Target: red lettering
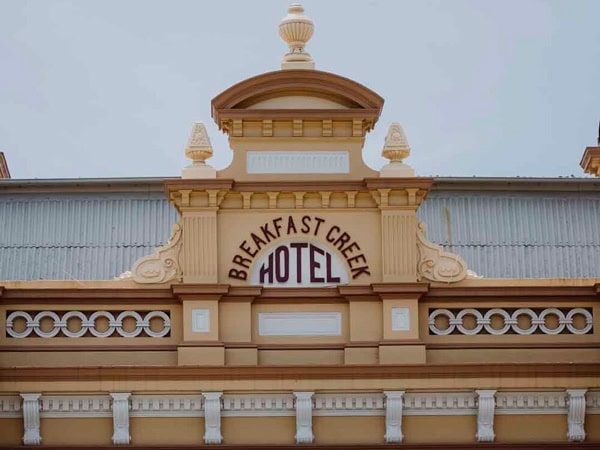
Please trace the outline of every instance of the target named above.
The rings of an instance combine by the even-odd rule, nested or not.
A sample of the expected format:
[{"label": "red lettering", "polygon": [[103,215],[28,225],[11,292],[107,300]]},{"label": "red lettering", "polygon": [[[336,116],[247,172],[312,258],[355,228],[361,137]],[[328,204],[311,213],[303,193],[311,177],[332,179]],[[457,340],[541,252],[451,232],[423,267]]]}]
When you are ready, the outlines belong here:
[{"label": "red lettering", "polygon": [[330,253],[326,253],[326,270],[327,282],[330,283],[338,283],[341,281],[339,277],[333,277],[331,272],[332,266],[332,258]]},{"label": "red lettering", "polygon": [[260,237],[253,233],[251,233],[251,237],[253,240],[259,251],[261,249],[263,245],[266,246],[267,244],[267,242],[266,242],[260,238]]},{"label": "red lettering", "polygon": [[347,260],[348,256],[347,252],[352,253],[352,250],[360,250],[360,249],[359,245],[355,242],[352,242],[352,243],[342,250],[341,251],[342,254]]},{"label": "red lettering", "polygon": [[337,239],[334,243],[335,246],[340,250],[343,248],[345,244],[349,242],[351,238],[346,232],[343,232]]},{"label": "red lettering", "polygon": [[268,243],[269,242],[272,240],[270,239],[276,239],[277,237],[276,235],[272,233],[269,229],[269,224],[267,223],[260,227],[260,229],[263,233],[264,236]]},{"label": "red lettering", "polygon": [[289,249],[284,245],[277,247],[274,253],[275,271],[275,278],[278,283],[284,283],[288,281],[289,277]]},{"label": "red lettering", "polygon": [[259,280],[261,284],[265,284],[265,275],[269,276],[268,277],[268,284],[272,284],[273,282],[273,253],[271,253],[268,258],[268,262],[267,265],[263,264],[264,265],[260,268],[259,275]]},{"label": "red lettering", "polygon": [[301,220],[303,225],[302,229],[301,227],[301,231],[304,235],[305,234],[309,233],[310,229],[311,216],[303,216]]},{"label": "red lettering", "polygon": [[273,224],[277,234],[277,237],[280,237],[281,224],[280,223],[282,220],[282,218],[280,217],[273,220]]}]

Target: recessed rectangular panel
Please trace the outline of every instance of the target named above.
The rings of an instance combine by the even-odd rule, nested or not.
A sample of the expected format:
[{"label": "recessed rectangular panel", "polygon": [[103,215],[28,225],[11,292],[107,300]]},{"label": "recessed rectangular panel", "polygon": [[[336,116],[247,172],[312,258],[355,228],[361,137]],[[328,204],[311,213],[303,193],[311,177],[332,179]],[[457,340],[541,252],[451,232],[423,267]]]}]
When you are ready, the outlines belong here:
[{"label": "recessed rectangular panel", "polygon": [[344,174],[349,173],[349,153],[346,151],[247,151],[247,173],[252,174],[336,174],[334,173]]},{"label": "recessed rectangular panel", "polygon": [[271,313],[259,313],[258,333],[262,336],[339,336],[342,334],[341,317],[341,312],[275,312]]}]

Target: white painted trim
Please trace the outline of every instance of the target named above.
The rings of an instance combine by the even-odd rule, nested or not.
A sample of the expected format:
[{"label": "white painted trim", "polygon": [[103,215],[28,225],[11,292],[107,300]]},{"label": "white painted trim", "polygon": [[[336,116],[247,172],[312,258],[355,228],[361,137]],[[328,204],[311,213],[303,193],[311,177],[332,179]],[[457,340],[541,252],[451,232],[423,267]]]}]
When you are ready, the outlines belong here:
[{"label": "white painted trim", "polygon": [[391,325],[392,331],[410,331],[410,312],[409,308],[405,307],[394,307],[391,314],[392,326]]},{"label": "white painted trim", "polygon": [[246,394],[224,395],[222,398],[222,417],[262,417],[285,416],[295,416],[294,397],[291,393],[287,394],[272,394],[266,393],[264,394],[258,393],[256,394]]},{"label": "white painted trim", "polygon": [[340,336],[342,333],[342,312],[268,312],[266,313],[259,313],[258,334],[261,336]]},{"label": "white painted trim", "polygon": [[112,440],[113,445],[127,445],[131,443],[131,437],[129,433],[129,400],[131,396],[131,393],[110,393],[112,400],[113,431]]},{"label": "white painted trim", "polygon": [[385,415],[384,408],[385,403],[383,394],[377,393],[358,393],[315,394],[313,397],[313,416],[381,416]]},{"label": "white painted trim", "polygon": [[495,415],[502,415],[537,414],[558,414],[563,415],[567,413],[566,395],[564,391],[532,391],[520,392],[500,391],[496,393],[496,406]]},{"label": "white painted trim", "polygon": [[23,413],[21,407],[22,398],[17,395],[2,395],[0,398],[0,418],[19,418],[23,416]]},{"label": "white painted trim", "polygon": [[130,417],[204,417],[203,402],[203,396],[199,394],[195,395],[154,395],[151,394],[147,395],[132,395],[131,402]]},{"label": "white painted trim", "polygon": [[252,174],[348,174],[350,169],[349,155],[349,151],[328,151],[308,150],[306,151],[248,151],[246,157],[247,173]]},{"label": "white painted trim", "polygon": [[112,417],[111,402],[111,397],[107,395],[45,395],[41,397],[41,418],[85,418]]},{"label": "white painted trim", "polygon": [[566,393],[568,397],[568,411],[567,415],[568,427],[567,437],[569,441],[576,442],[581,442],[585,440],[586,436],[584,425],[585,425],[586,404],[586,395],[587,389],[567,389]]},{"label": "white painted trim", "polygon": [[192,332],[201,333],[210,333],[210,310],[203,308],[201,309],[192,309],[191,313],[192,325]]},{"label": "white painted trim", "polygon": [[386,431],[384,437],[386,443],[402,443],[404,436],[402,430],[403,402],[405,391],[384,391],[386,401],[385,410],[385,419]]},{"label": "white painted trim", "polygon": [[489,389],[483,390],[476,390],[478,407],[476,440],[479,442],[493,442],[495,438],[494,427],[495,393],[498,391]]},{"label": "white painted trim", "polygon": [[417,416],[424,415],[442,416],[449,415],[472,415],[476,416],[478,411],[477,409],[475,392],[429,392],[425,393],[415,392],[407,392],[404,396],[404,406],[403,415],[413,415]]},{"label": "white painted trim", "polygon": [[41,393],[22,393],[20,395],[23,400],[22,405],[24,430],[23,441],[24,445],[39,445],[42,440],[40,432],[40,408],[41,406],[40,401]]},{"label": "white painted trim", "polygon": [[297,444],[312,443],[314,439],[314,436],[312,428],[312,422],[313,408],[312,397],[315,392],[294,392],[293,394],[295,398],[296,420],[296,431],[295,438]]},{"label": "white painted trim", "polygon": [[204,444],[219,444],[222,442],[223,438],[221,431],[221,400],[222,392],[203,392],[204,402],[205,423]]}]

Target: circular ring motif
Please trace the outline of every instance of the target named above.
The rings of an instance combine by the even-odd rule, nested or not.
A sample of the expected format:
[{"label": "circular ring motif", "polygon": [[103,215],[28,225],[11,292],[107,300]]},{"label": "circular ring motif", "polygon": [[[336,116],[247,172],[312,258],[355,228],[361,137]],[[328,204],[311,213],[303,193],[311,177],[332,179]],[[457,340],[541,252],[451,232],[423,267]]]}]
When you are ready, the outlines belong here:
[{"label": "circular ring motif", "polygon": [[[33,329],[30,325],[32,321],[32,318],[30,314],[24,311],[14,311],[7,317],[6,322],[6,331],[11,337],[18,338],[24,338],[30,335]],[[16,332],[13,328],[13,323],[16,318],[24,318],[26,321],[26,329],[22,332]]]},{"label": "circular ring motif", "polygon": [[[566,318],[570,319],[570,323],[567,323],[567,328],[571,333],[576,334],[586,334],[590,332],[592,328],[593,324],[593,318],[591,313],[583,308],[575,308],[570,310],[567,314]],[[574,316],[578,314],[585,316],[586,326],[583,328],[579,329],[574,326],[573,321]]]},{"label": "circular ring motif", "polygon": [[[457,325],[458,330],[463,334],[468,335],[475,335],[479,333],[483,328],[484,324],[482,322],[483,317],[481,313],[477,310],[472,308],[468,308],[460,311],[456,316],[457,320],[460,320],[460,324]],[[472,329],[468,329],[464,327],[463,321],[464,317],[469,315],[473,315],[476,319],[476,326]]]},{"label": "circular ring motif", "polygon": [[[118,334],[124,337],[129,337],[129,338],[138,336],[144,329],[138,325],[142,322],[142,318],[140,314],[134,311],[122,311],[117,317],[116,321],[119,325],[115,328]],[[134,317],[136,321],[136,326],[134,330],[130,332],[125,331],[123,328],[123,320],[128,317]]]},{"label": "circular ring motif", "polygon": [[[455,319],[454,315],[450,310],[444,309],[438,309],[430,314],[429,321],[429,327],[432,332],[437,335],[446,335],[450,334],[456,329],[456,325],[451,322]],[[449,325],[447,329],[441,330],[435,326],[435,320],[439,315],[447,317],[449,321]]]},{"label": "circular ring motif", "polygon": [[[500,308],[494,308],[489,310],[485,314],[484,319],[489,321],[483,325],[485,329],[489,334],[496,335],[501,335],[505,334],[510,330],[511,326],[510,321],[511,317],[509,313],[505,310]],[[500,315],[503,319],[503,327],[499,329],[493,328],[491,324],[491,320],[494,315]]]},{"label": "circular ring motif", "polygon": [[88,322],[87,316],[83,313],[79,311],[69,311],[63,315],[61,321],[68,325],[68,320],[74,317],[81,319],[81,326],[80,330],[74,332],[69,330],[66,326],[62,329],[63,334],[68,337],[72,338],[76,338],[84,336],[87,332],[90,327],[86,325],[87,320]]},{"label": "circular ring motif", "polygon": [[[60,322],[60,317],[55,312],[49,311],[42,311],[37,314],[33,320],[35,325],[33,331],[39,336],[45,338],[50,338],[56,336],[60,332],[60,328],[56,325]],[[53,326],[51,330],[47,332],[42,331],[40,324],[42,319],[48,317],[50,317],[53,321]]]},{"label": "circular ring motif", "polygon": [[[540,329],[546,334],[553,335],[561,333],[564,329],[566,324],[564,322],[565,317],[563,313],[559,309],[555,308],[547,308],[540,313],[539,318],[542,323],[539,324]],[[547,315],[554,315],[558,317],[559,324],[556,328],[552,329],[546,326],[545,319]]]},{"label": "circular ring motif", "polygon": [[[144,322],[148,324],[143,327],[144,332],[149,336],[157,338],[166,336],[170,331],[170,320],[169,316],[165,313],[161,311],[150,311],[144,318]],[[150,329],[150,320],[155,317],[159,317],[163,319],[163,330],[156,332]]]},{"label": "circular ring motif", "polygon": [[[113,315],[109,312],[105,311],[96,311],[90,316],[90,320],[94,325],[90,330],[90,332],[93,336],[102,338],[107,337],[113,334],[115,330],[115,319]],[[103,332],[98,331],[96,328],[96,319],[99,317],[104,317],[108,319],[109,323],[109,327]]]},{"label": "circular ring motif", "polygon": [[[537,314],[529,308],[520,308],[513,312],[511,319],[516,322],[512,326],[513,331],[521,335],[528,335],[534,333],[538,326],[536,322],[538,318]],[[531,320],[531,326],[526,329],[522,329],[518,324],[518,317],[523,314],[528,315]]]}]

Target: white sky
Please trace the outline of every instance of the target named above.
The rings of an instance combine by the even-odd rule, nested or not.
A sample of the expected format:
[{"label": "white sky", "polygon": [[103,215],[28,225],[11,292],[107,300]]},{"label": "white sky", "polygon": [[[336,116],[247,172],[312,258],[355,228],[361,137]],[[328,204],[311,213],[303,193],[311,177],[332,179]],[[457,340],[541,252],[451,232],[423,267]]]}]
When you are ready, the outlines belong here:
[{"label": "white sky", "polygon": [[[401,121],[413,150],[409,162],[419,175],[484,176],[538,176],[583,175],[578,165],[585,146],[595,145],[600,114],[600,0],[501,0],[382,1],[304,0],[303,5],[317,27],[307,49],[316,60],[317,68],[354,79],[381,94],[386,101],[379,123],[367,139],[364,156],[367,163],[378,170],[385,161],[379,156],[389,122]],[[183,150],[194,120],[205,121],[215,150],[212,166],[225,167],[232,156],[226,141],[210,117],[210,100],[229,86],[251,76],[278,69],[286,47],[277,34],[278,21],[285,15],[289,1],[117,0],[88,1],[74,0],[0,0],[0,150],[5,152],[13,178],[177,176],[187,163]]]}]

